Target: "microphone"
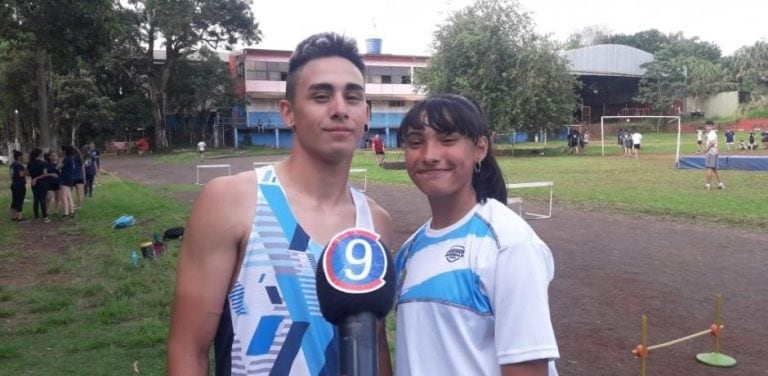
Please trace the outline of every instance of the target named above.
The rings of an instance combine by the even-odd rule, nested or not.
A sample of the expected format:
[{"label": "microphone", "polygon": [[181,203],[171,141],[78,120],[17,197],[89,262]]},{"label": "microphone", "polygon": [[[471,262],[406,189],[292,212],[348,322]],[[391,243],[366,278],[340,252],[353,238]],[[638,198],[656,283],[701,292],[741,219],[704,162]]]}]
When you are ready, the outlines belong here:
[{"label": "microphone", "polygon": [[394,270],[389,252],[379,241],[379,235],[368,230],[357,228],[352,228],[342,231],[334,236],[324,250],[317,265],[316,280],[317,295],[321,312],[326,320],[338,327],[341,336],[340,347],[340,367],[341,375],[354,376],[378,376],[378,346],[377,320],[383,319],[393,307],[395,293]]}]

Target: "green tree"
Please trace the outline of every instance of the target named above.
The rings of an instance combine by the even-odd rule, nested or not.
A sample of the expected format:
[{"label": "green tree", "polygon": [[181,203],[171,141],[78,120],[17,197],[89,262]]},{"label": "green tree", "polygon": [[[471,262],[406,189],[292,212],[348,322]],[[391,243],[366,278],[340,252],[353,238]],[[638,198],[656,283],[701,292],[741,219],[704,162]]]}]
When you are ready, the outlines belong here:
[{"label": "green tree", "polygon": [[[168,87],[170,101],[168,106],[169,112],[187,118],[192,117],[205,118],[212,108],[229,107],[235,104],[234,81],[231,76],[227,65],[223,64],[215,52],[203,47],[194,59],[180,60],[172,73],[172,77],[184,77],[184,79],[172,80]],[[205,138],[205,128],[202,128],[202,137]]]},{"label": "green tree", "polygon": [[574,88],[575,80],[568,72],[565,60],[560,56],[552,43],[535,33],[529,15],[519,8],[518,3],[511,0],[479,0],[474,4],[452,14],[447,22],[436,31],[433,46],[434,53],[429,60],[428,65],[417,77],[419,83],[432,93],[454,93],[468,95],[477,100],[486,113],[492,129],[499,132],[518,131],[533,131],[542,128],[554,129],[569,121],[575,105]]},{"label": "green tree", "polygon": [[768,42],[760,41],[751,46],[746,46],[739,49],[730,57],[725,62],[727,72],[734,81],[738,83],[740,91],[747,95],[748,99],[753,100],[758,100],[763,99],[768,92]]},{"label": "green tree", "polygon": [[578,30],[570,35],[563,46],[566,49],[573,49],[595,45],[609,43],[612,36],[611,29],[604,25],[590,25]]},{"label": "green tree", "polygon": [[[177,64],[197,51],[205,45],[213,49],[221,48],[230,49],[238,42],[255,43],[260,42],[261,34],[250,10],[250,1],[244,0],[129,0],[128,4],[136,15],[141,27],[141,43],[136,44],[144,47],[143,55],[148,78],[148,86],[155,129],[155,148],[162,150],[167,149],[168,143],[165,125],[165,118],[170,102],[168,90],[172,72]],[[164,47],[164,58],[159,59],[155,58],[155,48]]]},{"label": "green tree", "polygon": [[712,43],[699,40],[698,37],[686,38],[680,33],[668,35],[668,41],[654,52],[654,61],[644,64],[646,72],[639,85],[638,94],[635,99],[639,102],[651,105],[656,114],[669,114],[674,102],[689,96],[698,97],[705,97],[727,90],[731,90],[735,87],[727,78],[725,71],[721,63],[721,53],[719,47]]},{"label": "green tree", "polygon": [[19,48],[34,51],[34,66],[36,70],[37,97],[35,104],[39,125],[40,145],[50,147],[55,146],[57,133],[51,114],[53,107],[50,99],[52,94],[52,72],[56,71],[66,74],[69,69],[76,69],[80,61],[94,61],[111,48],[114,14],[113,0],[70,0],[65,4],[52,0],[6,0],[0,10],[0,35],[7,40],[13,41]]},{"label": "green tree", "polygon": [[632,34],[618,34],[609,36],[605,39],[605,43],[620,44],[630,46],[654,54],[670,41],[670,37],[655,29],[650,29]]},{"label": "green tree", "polygon": [[78,139],[78,130],[84,125],[96,125],[109,122],[112,116],[113,103],[110,99],[100,93],[91,75],[86,70],[62,76],[57,76],[54,82],[55,90],[56,107],[55,114],[60,125],[70,131],[70,145],[79,147],[82,142]]}]

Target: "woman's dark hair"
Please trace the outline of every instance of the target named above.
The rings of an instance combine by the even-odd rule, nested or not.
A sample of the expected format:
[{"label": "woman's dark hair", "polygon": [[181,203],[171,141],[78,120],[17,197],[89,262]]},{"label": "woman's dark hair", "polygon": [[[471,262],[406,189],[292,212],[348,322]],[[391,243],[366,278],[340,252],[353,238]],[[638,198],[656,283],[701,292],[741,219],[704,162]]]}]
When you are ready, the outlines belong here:
[{"label": "woman's dark hair", "polygon": [[35,148],[30,151],[30,155],[29,156],[30,160],[40,159],[40,157],[43,152],[41,148]]},{"label": "woman's dark hair", "polygon": [[422,129],[429,127],[441,134],[458,133],[467,137],[476,144],[484,136],[488,141],[488,151],[485,158],[481,161],[480,170],[475,172],[472,179],[472,186],[475,191],[477,202],[483,203],[489,198],[493,198],[505,204],[507,200],[507,193],[506,184],[501,170],[492,152],[490,132],[486,118],[479,106],[473,101],[464,96],[449,94],[436,94],[417,104],[407,113],[400,124],[399,133],[403,142],[409,129]]},{"label": "woman's dark hair", "polygon": [[77,149],[70,145],[62,145],[61,148],[64,153],[64,156],[67,157],[74,157]]},{"label": "woman's dark hair", "polygon": [[365,66],[362,58],[358,51],[356,43],[353,39],[334,33],[330,33],[326,32],[313,35],[300,42],[291,56],[289,62],[289,67],[288,76],[286,82],[286,97],[289,101],[294,99],[295,91],[299,73],[304,65],[313,60],[326,57],[340,57],[349,61],[359,69],[361,74],[365,75]]},{"label": "woman's dark hair", "polygon": [[12,155],[13,156],[13,160],[16,161],[22,157],[23,156],[23,152],[17,150],[13,150]]}]

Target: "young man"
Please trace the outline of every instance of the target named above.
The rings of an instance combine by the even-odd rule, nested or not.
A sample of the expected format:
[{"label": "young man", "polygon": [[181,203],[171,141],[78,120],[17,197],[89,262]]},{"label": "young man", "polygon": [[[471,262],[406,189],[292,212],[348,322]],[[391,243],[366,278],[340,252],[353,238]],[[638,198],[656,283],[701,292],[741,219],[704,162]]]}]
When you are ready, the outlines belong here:
[{"label": "young man", "polygon": [[383,140],[377,132],[374,137],[372,141],[372,148],[376,156],[377,164],[379,167],[383,166],[383,163],[385,155]]},{"label": "young man", "polygon": [[728,151],[734,150],[735,133],[732,128],[728,128],[724,135],[727,148]]},{"label": "young man", "polygon": [[197,143],[197,151],[198,151],[200,163],[201,162],[205,161],[204,160],[206,145],[206,143],[202,140]]},{"label": "young man", "polygon": [[699,154],[700,153],[701,153],[703,149],[703,132],[702,128],[698,128],[697,131],[696,141]]},{"label": "young man", "polygon": [[26,194],[26,174],[27,172],[23,164],[23,153],[19,151],[15,150],[12,153],[13,161],[9,167],[9,172],[11,179],[11,187],[10,185],[12,199],[10,207],[11,216],[11,220],[17,222],[23,222],[22,216],[23,204]]},{"label": "young man", "polygon": [[[338,341],[334,327],[324,320],[319,310],[315,288],[315,266],[324,246],[335,234],[347,228],[359,227],[379,232],[383,244],[392,246],[391,218],[380,206],[348,186],[348,170],[370,113],[365,98],[364,65],[354,42],[340,35],[324,33],[312,36],[300,43],[290,59],[285,98],[279,105],[282,120],[293,133],[293,147],[290,157],[277,165],[214,180],[207,184],[196,201],[187,225],[180,255],[169,337],[168,375],[203,375],[207,374],[209,346],[214,341],[217,375],[264,373],[284,375],[339,374]],[[392,373],[385,335],[380,335],[379,352],[382,374]]]},{"label": "young man", "polygon": [[638,131],[636,131],[631,135],[632,147],[632,154],[636,160],[639,156],[639,151],[641,147],[642,138],[642,134]]},{"label": "young man", "polygon": [[709,120],[704,124],[707,131],[707,143],[705,151],[705,167],[707,168],[706,181],[706,189],[711,190],[711,181],[713,176],[718,180],[718,189],[724,189],[724,185],[717,170],[718,166],[719,153],[717,145],[717,135],[714,129],[714,121]]}]

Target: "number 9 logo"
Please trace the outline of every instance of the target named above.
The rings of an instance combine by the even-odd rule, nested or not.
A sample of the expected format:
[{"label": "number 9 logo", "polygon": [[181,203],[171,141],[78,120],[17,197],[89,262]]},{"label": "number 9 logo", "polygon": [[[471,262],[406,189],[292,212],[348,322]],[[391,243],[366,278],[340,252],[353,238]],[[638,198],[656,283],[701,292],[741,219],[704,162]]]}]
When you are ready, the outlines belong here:
[{"label": "number 9 logo", "polygon": [[321,261],[324,267],[326,280],[334,288],[345,293],[360,294],[372,292],[385,285],[384,277],[387,270],[388,262],[387,251],[379,241],[379,235],[366,229],[352,228],[337,234],[331,239],[324,253]]}]

